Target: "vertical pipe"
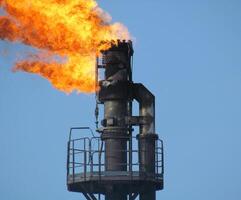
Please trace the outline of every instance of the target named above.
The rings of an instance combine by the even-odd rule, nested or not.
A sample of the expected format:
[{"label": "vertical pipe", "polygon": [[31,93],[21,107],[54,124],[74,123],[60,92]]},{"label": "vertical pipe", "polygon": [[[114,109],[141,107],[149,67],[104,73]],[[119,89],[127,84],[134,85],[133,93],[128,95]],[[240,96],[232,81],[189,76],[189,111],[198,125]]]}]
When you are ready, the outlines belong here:
[{"label": "vertical pipe", "polygon": [[[129,155],[129,162],[128,160],[129,164],[129,171],[132,177],[132,127],[130,124],[128,127],[129,143],[128,151]],[[127,107],[128,112],[128,116],[131,117],[132,115],[132,101],[129,101],[128,104],[128,109]]]},{"label": "vertical pipe", "polygon": [[156,134],[152,134],[142,135],[139,134],[137,137],[138,141],[139,151],[139,157],[140,169],[141,175],[146,176],[148,176],[154,178],[155,174],[156,155],[156,149],[155,144],[157,139],[157,135]]},{"label": "vertical pipe", "polygon": [[[148,177],[153,179],[155,178],[155,174],[156,154],[156,141],[158,138],[156,134],[139,134],[137,138],[138,138],[139,154],[139,161],[140,165],[139,168],[140,172],[140,176],[145,177],[143,178]],[[156,190],[154,185],[150,181],[149,185],[146,185],[144,189],[145,190],[140,193],[140,200],[155,200]]]},{"label": "vertical pipe", "polygon": [[[140,127],[140,134],[137,136],[139,149],[139,160],[140,166],[139,165],[140,175],[144,177],[155,178],[155,172],[156,156],[155,152],[156,148],[156,141],[158,137],[155,133],[155,97],[144,85],[140,84],[134,84],[134,90],[135,98],[139,103],[139,115],[145,117],[149,119],[149,123],[141,124]],[[155,185],[151,184],[145,186],[144,190],[140,194],[140,200],[155,200],[155,196],[156,192]]]},{"label": "vertical pipe", "polygon": [[[126,148],[127,150],[127,136],[126,131],[127,131],[125,126],[124,121],[118,124],[118,127],[107,127],[106,131],[108,131],[108,135],[105,140],[105,167],[107,171],[126,171],[127,155]],[[127,114],[126,109],[127,105],[125,101],[120,101],[114,100],[116,101],[106,101],[104,104],[104,113],[105,119],[110,119],[115,118],[119,121],[120,121],[125,118],[126,114]]]},{"label": "vertical pipe", "polygon": [[[130,125],[128,126],[129,142],[129,149],[128,147],[129,151],[129,171],[132,178],[132,126]],[[132,78],[133,62],[133,57],[129,55],[129,75],[128,79],[132,84],[133,82]],[[133,107],[132,103],[133,99],[129,100],[128,105],[128,116],[131,117],[132,115],[132,111]],[[131,46],[128,47],[131,48]]]},{"label": "vertical pipe", "polygon": [[[105,66],[105,80],[102,81],[100,85],[99,97],[100,101],[104,104],[104,125],[103,132],[101,137],[105,144],[105,170],[111,172],[118,177],[120,171],[127,171],[127,142],[131,136],[129,126],[125,124],[125,118],[131,114],[131,104],[129,104],[129,85],[132,79],[130,60],[132,55],[133,55],[133,51],[131,43],[123,41],[124,42],[118,41],[118,44],[114,45],[108,50],[103,52],[104,57],[103,62]],[[121,185],[115,184],[106,192],[105,200],[127,200],[127,191],[124,191],[121,187]],[[131,148],[129,143],[129,145],[129,151]],[[131,157],[129,153],[129,160]]]},{"label": "vertical pipe", "polygon": [[105,200],[120,200],[127,199],[127,197],[124,193],[123,195],[124,191],[114,191],[116,192],[107,193],[106,198],[105,196]]},{"label": "vertical pipe", "polygon": [[[118,100],[111,101],[105,101],[104,106],[105,119],[109,119],[113,118],[117,119],[118,123],[118,127],[116,126],[107,126],[105,130],[108,133],[104,139],[105,143],[105,170],[108,171],[117,172],[116,175],[118,175],[118,172],[127,170],[127,142],[128,138],[127,133],[127,128],[123,120],[127,114],[127,105],[126,101]],[[114,186],[106,195],[106,200],[126,200],[127,196],[124,191],[120,191],[122,190],[118,186]]]},{"label": "vertical pipe", "polygon": [[142,191],[140,194],[140,200],[156,200],[156,192],[154,186],[150,186],[146,188],[145,187],[145,191]]}]

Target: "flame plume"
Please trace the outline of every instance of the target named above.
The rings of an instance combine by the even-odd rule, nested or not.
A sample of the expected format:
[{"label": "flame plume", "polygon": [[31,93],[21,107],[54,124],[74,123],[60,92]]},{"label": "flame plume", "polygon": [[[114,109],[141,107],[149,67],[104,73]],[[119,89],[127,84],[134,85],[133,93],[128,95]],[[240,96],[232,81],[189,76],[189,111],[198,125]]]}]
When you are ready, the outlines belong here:
[{"label": "flame plume", "polygon": [[95,92],[95,57],[101,50],[105,50],[109,48],[112,42],[116,42],[119,39],[130,39],[128,31],[126,27],[119,23],[110,24],[111,18],[107,13],[102,10],[94,0],[23,0],[19,1],[13,0],[0,0],[0,8],[4,9],[7,14],[0,17],[0,39],[15,42],[20,42],[38,49],[38,53],[30,56],[29,58],[17,62],[14,68],[15,71],[23,71],[37,74],[49,80],[55,88],[68,93],[75,91],[80,92]]}]

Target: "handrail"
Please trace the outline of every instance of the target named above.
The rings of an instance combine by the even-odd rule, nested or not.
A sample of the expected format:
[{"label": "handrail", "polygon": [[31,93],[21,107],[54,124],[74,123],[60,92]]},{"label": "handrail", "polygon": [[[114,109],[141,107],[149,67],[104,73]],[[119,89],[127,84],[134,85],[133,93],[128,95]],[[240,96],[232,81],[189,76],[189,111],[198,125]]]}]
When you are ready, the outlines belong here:
[{"label": "handrail", "polygon": [[69,138],[69,142],[71,140],[72,136],[72,130],[89,130],[91,133],[93,137],[95,137],[94,133],[90,127],[71,127],[70,129]]},{"label": "handrail", "polygon": [[[91,138],[85,137],[84,138],[72,139],[68,142],[68,147],[67,172],[68,176],[71,169],[72,173],[71,175],[74,181],[76,173],[82,173],[85,181],[88,172],[92,177],[94,173],[98,173],[99,179],[101,178],[102,174],[102,168],[106,165],[102,159],[105,152],[102,147],[100,147],[101,143],[103,146],[103,143],[99,137],[95,136]],[[149,175],[152,176],[156,179],[160,179],[163,175],[164,171],[163,152],[163,145],[162,140],[158,140],[159,146],[156,147],[155,154],[156,155],[155,166],[156,169],[155,172]],[[132,166],[135,168],[140,165],[139,160],[133,163],[129,163],[128,161],[123,163],[117,163],[117,165],[124,166],[131,165],[131,168],[127,168],[127,171],[124,171],[127,176],[133,176],[133,172],[139,172],[139,170],[133,170]],[[140,151],[136,149],[130,150],[113,150],[119,152],[124,152],[134,154],[138,154]],[[97,140],[98,146],[96,150],[92,145],[92,141]],[[75,157],[79,154],[84,157],[79,161],[75,160]],[[77,148],[77,143],[81,142],[85,143],[85,146]],[[78,168],[78,172],[75,171],[75,168]],[[86,141],[90,142],[86,146]],[[72,161],[70,161],[70,156],[72,156]],[[95,156],[97,153],[97,157]]]},{"label": "handrail", "polygon": [[[75,176],[80,173],[82,177],[86,180],[87,176],[93,176],[97,172],[100,180],[103,175],[103,168],[105,165],[104,160],[102,160],[105,153],[103,141],[101,141],[100,137],[93,136],[92,138],[87,137],[72,139],[71,130],[68,144],[67,167],[67,175],[69,175],[70,169],[72,173],[70,178],[75,182]],[[163,144],[162,140],[158,139],[157,142],[157,146],[155,150],[156,159],[155,162],[155,169],[156,169],[154,173],[150,173],[148,176],[158,179],[162,178],[164,173],[164,157],[163,152],[164,154]],[[131,167],[127,167],[127,171],[122,171],[125,172],[127,176],[133,177],[137,171],[139,173],[139,169],[135,168],[140,165],[138,158],[138,153],[141,151],[137,149],[117,150],[116,149],[112,151],[119,152],[124,152],[134,154],[133,157],[137,158],[137,160],[133,163],[129,163],[129,160],[123,163],[116,163],[116,165],[121,166],[127,166],[131,165]],[[71,129],[85,129],[89,127],[75,127]],[[97,141],[96,146],[93,146],[93,142],[96,140]],[[77,158],[78,155],[82,156]]]}]

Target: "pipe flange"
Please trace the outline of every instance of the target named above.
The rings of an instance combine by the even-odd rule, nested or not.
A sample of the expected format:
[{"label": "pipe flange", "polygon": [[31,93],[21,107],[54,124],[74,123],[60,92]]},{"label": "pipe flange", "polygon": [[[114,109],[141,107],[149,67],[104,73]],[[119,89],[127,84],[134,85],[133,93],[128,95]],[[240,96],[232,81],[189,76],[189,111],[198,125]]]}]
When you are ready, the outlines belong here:
[{"label": "pipe flange", "polygon": [[109,132],[105,132],[101,134],[101,138],[102,140],[113,139],[118,139],[129,140],[130,138],[127,134],[119,133]]},{"label": "pipe flange", "polygon": [[125,135],[126,133],[129,129],[126,127],[112,127],[108,126],[110,127],[104,127],[103,130],[104,133],[116,133],[120,134],[124,132]]},{"label": "pipe flange", "polygon": [[141,139],[154,140],[152,139],[157,140],[158,140],[159,136],[158,138],[158,134],[153,133],[151,134],[138,134],[136,137],[137,140]]}]

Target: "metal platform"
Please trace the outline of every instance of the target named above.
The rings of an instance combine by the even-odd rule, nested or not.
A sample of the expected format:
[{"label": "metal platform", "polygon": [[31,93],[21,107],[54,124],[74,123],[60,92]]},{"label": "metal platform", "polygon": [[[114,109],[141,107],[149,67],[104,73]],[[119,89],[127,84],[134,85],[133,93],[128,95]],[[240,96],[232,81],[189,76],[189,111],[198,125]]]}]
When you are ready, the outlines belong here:
[{"label": "metal platform", "polygon": [[[142,190],[147,186],[151,184],[158,190],[163,189],[163,175],[164,171],[163,160],[163,145],[162,140],[157,140],[155,156],[156,158],[155,173],[148,174],[139,171],[138,151],[137,140],[136,138],[130,137],[128,141],[132,143],[133,149],[128,149],[125,151],[128,156],[127,163],[118,163],[121,165],[126,166],[126,171],[105,171],[104,156],[105,152],[105,148],[100,138],[101,137],[95,137],[92,131],[88,127],[79,127],[75,128],[71,128],[68,144],[67,165],[67,181],[68,191],[97,194],[101,193],[105,194],[109,188],[115,187],[115,185],[121,186],[124,191],[128,194],[137,193]],[[75,130],[77,131],[89,129],[92,137],[73,138],[71,133]],[[119,151],[114,149],[113,149],[113,151]]]}]

